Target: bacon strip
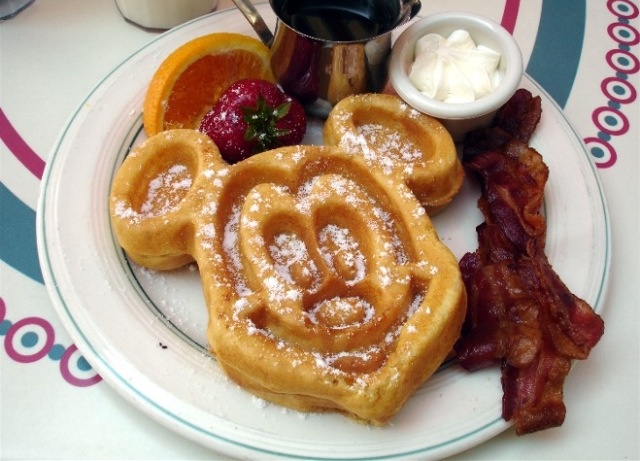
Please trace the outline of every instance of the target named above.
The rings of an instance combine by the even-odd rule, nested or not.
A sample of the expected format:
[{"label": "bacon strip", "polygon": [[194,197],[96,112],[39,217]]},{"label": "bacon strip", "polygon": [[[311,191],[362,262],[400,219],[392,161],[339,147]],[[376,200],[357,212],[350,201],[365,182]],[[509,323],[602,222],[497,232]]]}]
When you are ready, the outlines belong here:
[{"label": "bacon strip", "polygon": [[550,265],[545,254],[546,221],[540,212],[549,171],[540,154],[527,144],[541,116],[540,97],[533,97],[527,90],[519,90],[497,115],[493,126],[472,133],[464,140],[463,163],[467,169],[478,177],[482,186],[482,195],[478,203],[486,221],[477,228],[479,246],[476,251],[463,256],[460,265],[468,294],[468,309],[462,336],[455,347],[459,362],[466,369],[473,370],[499,362],[502,367],[503,405],[502,414],[505,420],[513,420],[518,436],[559,425],[564,421],[563,385],[573,359],[585,359],[604,332],[604,322],[585,301],[573,295]]}]

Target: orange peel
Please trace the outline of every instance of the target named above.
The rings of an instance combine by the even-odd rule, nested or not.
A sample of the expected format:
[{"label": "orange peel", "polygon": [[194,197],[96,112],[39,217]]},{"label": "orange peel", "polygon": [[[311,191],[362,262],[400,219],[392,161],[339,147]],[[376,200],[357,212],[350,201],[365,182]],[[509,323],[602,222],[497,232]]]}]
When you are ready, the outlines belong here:
[{"label": "orange peel", "polygon": [[257,39],[242,34],[230,33],[213,33],[190,40],[176,49],[165,58],[154,74],[148,87],[143,106],[143,122],[145,131],[149,137],[162,131],[181,128],[198,129],[201,120],[217,101],[222,93],[235,81],[245,78],[258,78],[275,82],[270,63],[270,49]]}]

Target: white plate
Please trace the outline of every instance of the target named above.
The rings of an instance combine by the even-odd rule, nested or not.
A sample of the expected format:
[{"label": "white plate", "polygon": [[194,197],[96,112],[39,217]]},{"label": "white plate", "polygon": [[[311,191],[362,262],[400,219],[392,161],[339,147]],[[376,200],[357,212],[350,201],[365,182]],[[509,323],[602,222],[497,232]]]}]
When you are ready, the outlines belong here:
[{"label": "white plate", "polygon": [[[500,371],[493,368],[469,374],[449,361],[411,399],[389,427],[375,428],[355,424],[343,416],[328,414],[303,415],[254,398],[226,378],[205,348],[206,314],[198,274],[192,267],[162,275],[128,265],[111,232],[107,199],[112,178],[130,146],[142,141],[141,107],[147,83],[162,59],[179,45],[196,36],[217,31],[232,31],[253,34],[246,21],[236,10],[227,10],[196,20],[158,37],[105,77],[82,104],[60,136],[50,156],[42,187],[37,226],[41,265],[54,306],[81,352],[107,382],[134,404],[170,428],[213,449],[236,457],[293,457],[369,459],[412,457],[438,458],[455,454],[489,439],[510,426],[501,419]],[[558,108],[539,86],[526,77],[522,85],[543,98],[543,118],[531,142],[544,156],[551,172],[545,195],[545,210],[548,220],[547,249],[549,259],[572,291],[602,311],[610,261],[609,221],[605,199],[595,171],[582,142]],[[475,227],[483,219],[476,205],[479,190],[468,181],[454,203],[435,220],[442,239],[459,256],[477,247]],[[263,15],[274,22],[266,4],[257,6]],[[311,127],[309,138],[319,139],[319,124]]]}]

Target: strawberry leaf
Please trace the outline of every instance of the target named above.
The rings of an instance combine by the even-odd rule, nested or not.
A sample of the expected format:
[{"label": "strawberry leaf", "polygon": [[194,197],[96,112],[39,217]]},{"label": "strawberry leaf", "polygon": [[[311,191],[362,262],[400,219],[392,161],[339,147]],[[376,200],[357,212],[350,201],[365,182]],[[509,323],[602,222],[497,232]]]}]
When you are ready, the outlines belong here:
[{"label": "strawberry leaf", "polygon": [[256,107],[243,107],[244,121],[248,124],[244,136],[245,141],[256,141],[258,150],[267,150],[276,147],[280,145],[279,138],[288,134],[291,130],[277,128],[276,124],[288,114],[291,106],[291,101],[285,102],[274,108],[267,103],[261,95],[258,97]]}]

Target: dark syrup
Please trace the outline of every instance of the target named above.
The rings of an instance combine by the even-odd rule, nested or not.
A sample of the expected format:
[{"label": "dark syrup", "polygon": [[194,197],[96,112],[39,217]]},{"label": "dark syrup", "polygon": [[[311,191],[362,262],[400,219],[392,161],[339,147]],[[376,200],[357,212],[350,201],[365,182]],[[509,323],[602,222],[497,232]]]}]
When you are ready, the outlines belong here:
[{"label": "dark syrup", "polygon": [[391,30],[396,18],[388,0],[383,0],[378,2],[361,0],[328,1],[316,0],[289,0],[282,3],[281,18],[292,28],[306,35],[316,38],[329,41],[359,41],[366,40]]}]

